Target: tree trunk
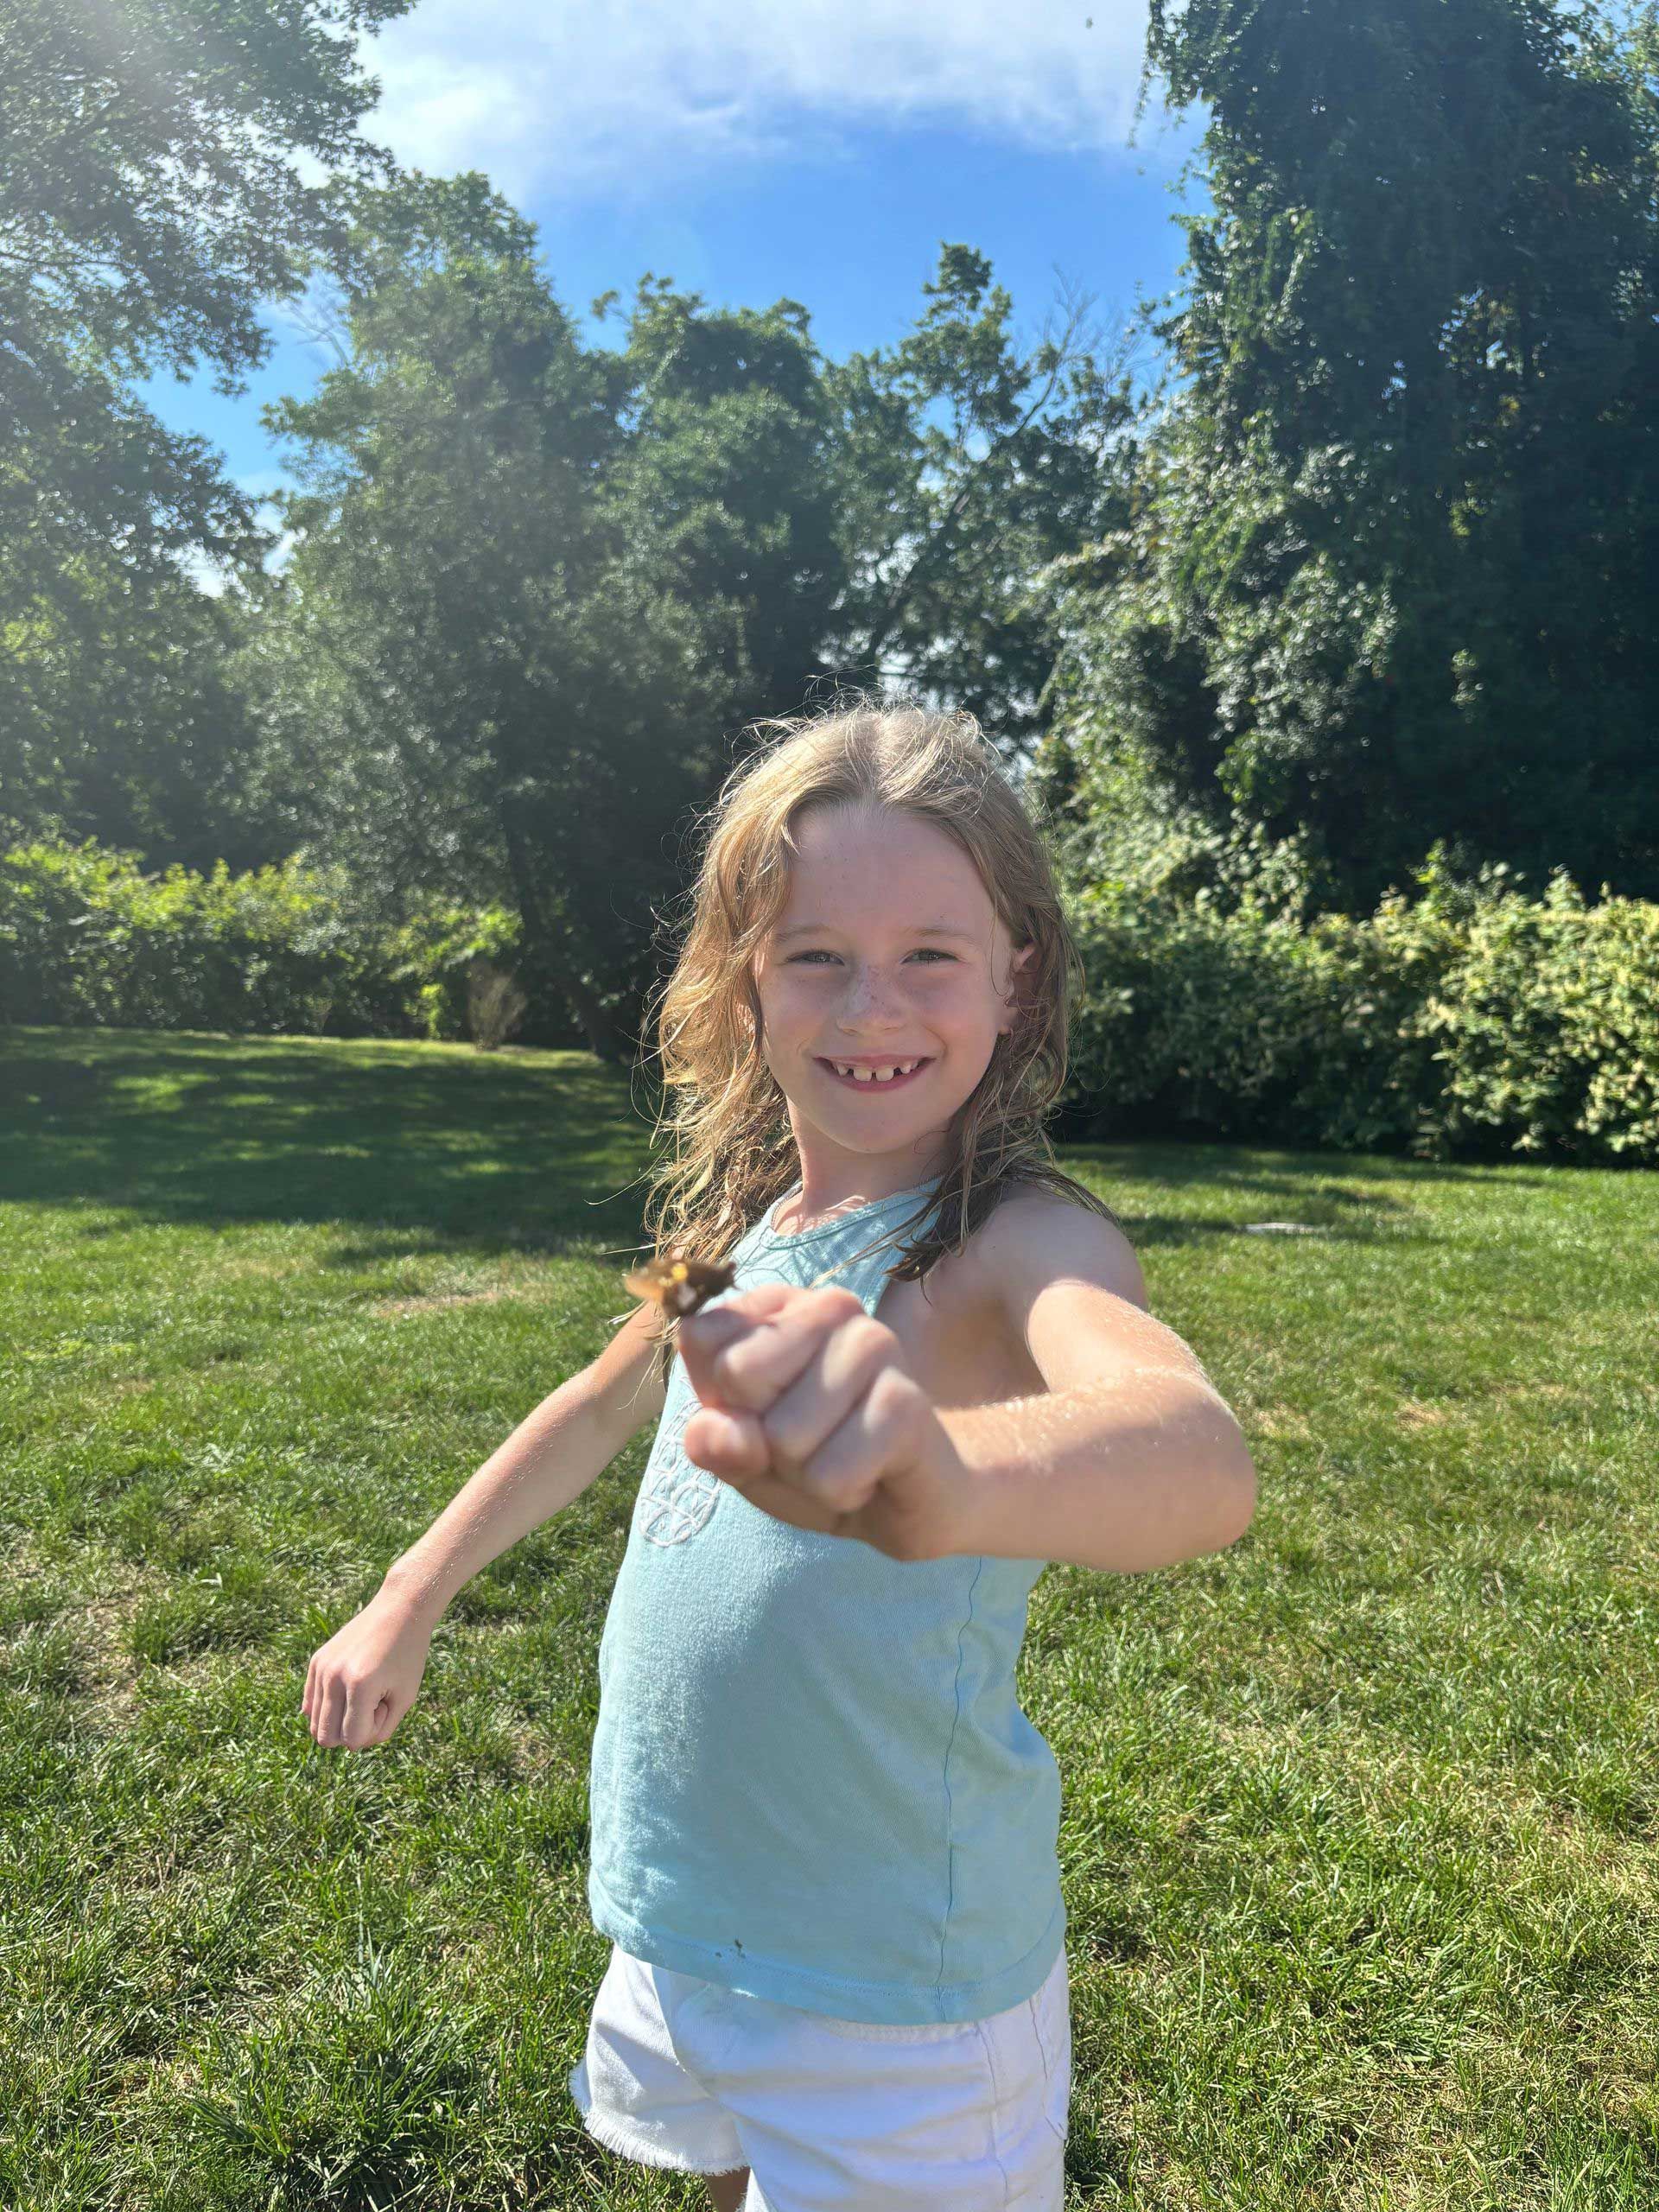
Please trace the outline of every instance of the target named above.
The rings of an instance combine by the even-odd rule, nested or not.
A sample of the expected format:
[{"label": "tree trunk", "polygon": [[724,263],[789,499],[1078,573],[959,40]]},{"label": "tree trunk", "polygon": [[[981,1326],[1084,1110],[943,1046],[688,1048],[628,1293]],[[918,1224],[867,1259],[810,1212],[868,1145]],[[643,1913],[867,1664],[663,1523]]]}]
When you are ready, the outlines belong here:
[{"label": "tree trunk", "polygon": [[[628,1065],[633,1058],[633,1040],[589,987],[569,956],[562,916],[554,917],[537,883],[534,861],[518,823],[513,820],[510,805],[503,804],[498,812],[516,899],[523,925],[526,965],[542,968],[567,1001],[596,1057],[608,1065]],[[559,903],[556,895],[550,903],[556,909]]]}]

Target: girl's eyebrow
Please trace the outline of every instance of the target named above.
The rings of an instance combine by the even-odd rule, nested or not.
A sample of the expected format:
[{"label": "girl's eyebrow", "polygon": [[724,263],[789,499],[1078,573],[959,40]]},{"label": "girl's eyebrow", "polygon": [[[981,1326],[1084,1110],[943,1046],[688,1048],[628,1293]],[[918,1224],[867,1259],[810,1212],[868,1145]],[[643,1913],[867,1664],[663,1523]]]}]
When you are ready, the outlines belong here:
[{"label": "girl's eyebrow", "polygon": [[[902,930],[898,934],[913,936],[942,936],[957,938],[970,942],[977,942],[974,932],[955,925],[936,925]],[[808,922],[795,925],[779,932],[778,941],[782,942],[804,934],[828,935],[836,933],[833,925]]]}]

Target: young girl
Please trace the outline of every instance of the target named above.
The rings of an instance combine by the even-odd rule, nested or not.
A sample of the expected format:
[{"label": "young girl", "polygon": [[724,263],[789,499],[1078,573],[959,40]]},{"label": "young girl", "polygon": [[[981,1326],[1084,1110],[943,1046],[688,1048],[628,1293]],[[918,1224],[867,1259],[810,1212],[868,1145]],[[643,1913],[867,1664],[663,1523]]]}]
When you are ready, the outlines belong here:
[{"label": "young girl", "polygon": [[970,718],[858,706],[792,720],[728,777],[706,844],[685,939],[657,1017],[676,1153],[652,1200],[658,1249],[733,1263],[732,1288],[683,1319],[643,1303],[592,1365],[530,1417],[390,1573],[380,1597],[313,1659],[305,1708],[320,1743],[382,1741],[416,1694],[431,1624],[467,1577],[590,1482],[647,1418],[660,1415],[603,1632],[590,1783],[590,1912],[613,1946],[570,2092],[596,2139],[646,2164],[706,2175],[715,2212],[1060,2212],[1071,2047],[1056,1764],[1013,1688],[1030,1590],[1048,1560],[1125,1573],[1166,1565],[1233,1543],[1253,1516],[1255,1475],[1237,1424],[1186,1345],[1149,1314],[1136,1258],[1109,1209],[1056,1166],[1041,1125],[1063,1083],[1072,946],[1041,842]]}]

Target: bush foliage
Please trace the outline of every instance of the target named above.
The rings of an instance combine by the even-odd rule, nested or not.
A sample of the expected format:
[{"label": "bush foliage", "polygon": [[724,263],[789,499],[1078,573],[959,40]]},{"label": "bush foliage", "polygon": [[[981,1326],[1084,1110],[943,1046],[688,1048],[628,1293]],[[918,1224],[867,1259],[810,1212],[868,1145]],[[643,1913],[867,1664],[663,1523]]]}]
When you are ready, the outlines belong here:
[{"label": "bush foliage", "polygon": [[221,861],[208,876],[176,866],[147,875],[136,852],[41,837],[0,854],[0,1022],[340,1036],[372,1034],[455,1040],[469,1036],[469,980],[480,958],[510,967],[520,930],[517,917],[497,906],[472,910],[442,905],[393,925],[365,911],[337,877],[294,859],[233,876]]},{"label": "bush foliage", "polygon": [[[1659,1162],[1659,904],[1606,895],[1592,907],[1561,869],[1539,898],[1522,895],[1500,862],[1459,879],[1438,844],[1416,877],[1417,896],[1390,891],[1370,917],[1302,912],[1273,873],[1182,890],[1173,875],[1109,876],[1072,890],[1067,902],[1087,980],[1074,1016],[1065,1111],[1069,1134],[1110,1136],[1163,1132],[1317,1147],[1408,1152],[1421,1157],[1521,1153],[1589,1161]],[[293,860],[245,874],[143,874],[131,853],[40,839],[0,855],[0,1022],[465,1039],[477,1027],[468,995],[484,967],[511,979],[518,944],[518,918],[501,909],[440,908],[393,925],[362,915],[340,883]]]},{"label": "bush foliage", "polygon": [[1522,1152],[1586,1161],[1659,1162],[1659,904],[1606,896],[1593,908],[1561,869],[1535,899],[1515,889],[1502,862],[1457,880],[1438,844],[1416,877],[1417,898],[1390,890],[1370,918],[1319,912],[1304,922],[1246,892],[1230,905],[1208,887],[1183,899],[1160,883],[1112,878],[1075,894],[1071,911],[1088,982],[1074,1020],[1067,1107],[1073,1128],[1104,1135],[1181,1128],[1195,1135],[1341,1149],[1403,1150],[1425,1158]]}]

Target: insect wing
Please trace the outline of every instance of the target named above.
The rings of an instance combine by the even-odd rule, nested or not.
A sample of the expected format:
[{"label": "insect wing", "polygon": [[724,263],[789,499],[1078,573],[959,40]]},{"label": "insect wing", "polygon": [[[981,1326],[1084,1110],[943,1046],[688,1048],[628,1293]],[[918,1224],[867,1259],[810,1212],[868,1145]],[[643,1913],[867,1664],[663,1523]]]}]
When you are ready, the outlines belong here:
[{"label": "insect wing", "polygon": [[728,1263],[714,1263],[681,1259],[653,1259],[625,1275],[626,1288],[637,1297],[652,1299],[668,1313],[683,1316],[695,1312],[709,1299],[733,1287],[735,1269]]}]

